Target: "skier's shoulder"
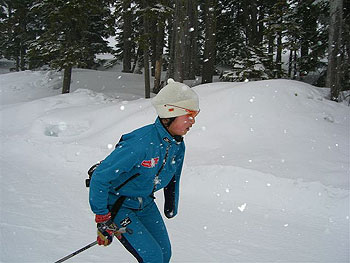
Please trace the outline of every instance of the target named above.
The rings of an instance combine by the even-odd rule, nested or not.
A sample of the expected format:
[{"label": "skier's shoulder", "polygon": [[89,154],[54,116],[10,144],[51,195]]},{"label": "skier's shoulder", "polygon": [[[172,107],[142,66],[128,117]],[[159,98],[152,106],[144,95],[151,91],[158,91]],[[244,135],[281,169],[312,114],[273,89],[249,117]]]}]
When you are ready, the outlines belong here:
[{"label": "skier's shoulder", "polygon": [[133,145],[141,145],[149,142],[154,140],[156,137],[156,130],[154,124],[148,124],[133,131],[122,136],[122,141],[124,141]]}]

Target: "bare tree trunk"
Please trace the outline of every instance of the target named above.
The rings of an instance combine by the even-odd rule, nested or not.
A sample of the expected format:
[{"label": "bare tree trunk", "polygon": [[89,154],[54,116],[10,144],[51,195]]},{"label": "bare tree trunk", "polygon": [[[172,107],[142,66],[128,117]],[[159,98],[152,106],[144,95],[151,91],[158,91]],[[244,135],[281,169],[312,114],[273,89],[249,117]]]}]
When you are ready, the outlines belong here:
[{"label": "bare tree trunk", "polygon": [[296,79],[297,73],[297,52],[295,49],[294,54],[294,59],[293,63],[294,61],[293,75],[292,79]]},{"label": "bare tree trunk", "polygon": [[154,77],[155,75],[153,91],[154,93],[158,93],[160,90],[161,77],[162,65],[163,50],[164,44],[164,21],[160,20],[158,20],[156,41],[157,43],[155,51],[155,72]]},{"label": "bare tree trunk", "polygon": [[181,82],[183,82],[184,78],[184,61],[185,39],[185,24],[184,26],[185,20],[185,0],[176,0],[175,5],[175,14],[174,33],[175,41],[174,68],[174,80]]},{"label": "bare tree trunk", "polygon": [[272,70],[273,70],[274,66],[272,65],[274,65],[273,61],[274,51],[274,44],[275,40],[274,36],[270,34],[268,37],[268,53],[269,69]]},{"label": "bare tree trunk", "polygon": [[282,76],[282,32],[277,32],[277,46],[276,63],[276,76],[277,78],[281,78]]},{"label": "bare tree trunk", "polygon": [[143,22],[145,38],[143,49],[144,53],[144,72],[145,90],[145,98],[150,98],[150,78],[149,59],[149,18],[148,11],[149,13],[148,7],[147,0],[143,1],[143,2],[145,9],[143,16]]},{"label": "bare tree trunk", "polygon": [[169,62],[167,70],[165,79],[174,78],[174,70],[175,52],[175,28],[173,19],[169,19],[168,21],[169,27],[168,25],[169,31],[169,37],[168,41],[169,49]]},{"label": "bare tree trunk", "polygon": [[342,79],[344,80],[343,83],[344,83],[343,90],[349,90],[350,88],[350,15],[348,12],[347,16],[344,11],[343,24],[343,28],[342,32],[343,32],[342,38],[343,48],[343,55],[344,57],[342,61],[343,69],[343,74]]},{"label": "bare tree trunk", "polygon": [[190,32],[191,24],[190,17],[191,19],[191,4],[192,0],[187,0],[184,5],[185,9],[184,8],[185,15],[184,24],[183,22],[184,30],[183,28],[184,34],[184,42],[185,40],[184,49],[184,56],[183,54],[184,62],[184,74],[183,78],[185,79],[189,79],[189,75],[191,59],[190,53],[191,55],[191,36]]},{"label": "bare tree trunk", "polygon": [[[300,75],[301,79],[308,74],[308,66],[309,46],[309,40],[304,34],[304,37],[301,37],[300,39],[301,43],[300,50],[300,61],[299,65]],[[303,24],[303,30],[306,26],[307,28],[307,23],[310,23],[309,19],[311,15],[310,13],[310,9],[307,9],[305,8],[302,13],[303,15],[303,20],[302,18]]]},{"label": "bare tree trunk", "polygon": [[244,0],[246,1],[241,1],[242,5],[243,25],[245,29],[246,37],[246,44],[250,46],[255,46],[258,42],[259,37],[257,33],[258,31],[258,23],[257,18],[258,20],[257,13],[258,12],[257,5],[257,0]]},{"label": "bare tree trunk", "polygon": [[199,56],[198,43],[199,35],[198,14],[198,2],[197,0],[193,0],[192,11],[193,9],[193,31],[190,33],[194,36],[191,37],[192,41],[191,60],[190,74],[189,78],[191,79],[195,79],[196,75],[200,75]]},{"label": "bare tree trunk", "polygon": [[250,10],[251,16],[251,21],[250,25],[251,29],[251,35],[250,44],[255,46],[256,45],[259,43],[258,28],[258,23],[257,18],[258,20],[257,13],[258,13],[257,6],[257,0],[251,0]]},{"label": "bare tree trunk", "polygon": [[248,22],[249,20],[250,22],[249,16],[249,12],[248,14],[249,8],[249,0],[246,0],[241,2],[242,6],[242,13],[243,19],[242,24],[245,30],[245,38],[246,46],[249,42],[250,36],[251,35],[250,28]]},{"label": "bare tree trunk", "polygon": [[140,70],[136,67],[139,65],[139,60],[142,56],[142,48],[139,46],[137,50],[135,59],[133,63],[133,65],[131,71],[131,72],[135,73],[140,74]]},{"label": "bare tree trunk", "polygon": [[145,89],[145,98],[150,98],[150,76],[149,61],[149,57],[148,50],[145,49],[144,52],[144,71]]},{"label": "bare tree trunk", "polygon": [[[21,71],[24,71],[26,68],[26,60],[25,62],[26,51],[25,40],[23,36],[27,34],[27,26],[26,19],[21,19],[24,21],[20,21],[20,25],[22,33],[20,39],[20,67]],[[28,11],[24,9],[23,12],[27,12]]]},{"label": "bare tree trunk", "polygon": [[263,20],[265,16],[265,8],[260,7],[259,11],[258,9],[258,14],[257,35],[257,39],[258,43],[261,43],[263,41],[265,30],[266,23],[263,22]]},{"label": "bare tree trunk", "polygon": [[341,90],[341,42],[342,22],[343,4],[343,0],[334,0],[330,2],[330,18],[328,46],[328,67],[327,72],[326,85],[330,90],[330,98],[334,101],[338,101],[339,94]]},{"label": "bare tree trunk", "polygon": [[20,67],[21,71],[24,71],[26,68],[25,63],[26,65],[25,57],[26,53],[26,49],[23,45],[22,41],[21,39],[20,50]]},{"label": "bare tree trunk", "polygon": [[198,47],[197,43],[198,35],[198,7],[197,0],[187,0],[187,15],[188,19],[187,24],[185,31],[186,42],[185,49],[185,62],[184,79],[195,79],[196,75],[196,72],[198,68]]},{"label": "bare tree trunk", "polygon": [[154,85],[153,89],[153,93],[157,93],[156,94],[160,91],[161,87],[160,85],[161,81],[161,76],[162,62],[162,58],[161,58],[157,60],[156,59],[155,70]]},{"label": "bare tree trunk", "polygon": [[69,67],[64,68],[64,76],[63,83],[62,94],[69,93],[70,91],[71,80],[72,70],[72,66],[67,66]]},{"label": "bare tree trunk", "polygon": [[293,52],[294,52],[293,50],[289,50],[289,54],[288,67],[288,77],[290,78],[292,77],[292,73],[293,59]]},{"label": "bare tree trunk", "polygon": [[148,25],[150,29],[151,29],[149,33],[150,53],[151,68],[150,73],[151,71],[151,76],[155,76],[155,69],[158,45],[157,41],[159,32],[158,31],[158,24],[157,17],[156,19],[152,13],[152,16],[149,17]]},{"label": "bare tree trunk", "polygon": [[131,6],[131,1],[129,0],[124,0],[123,3],[123,68],[122,72],[132,72],[131,69],[131,47],[132,49],[131,42],[131,33],[132,29],[131,18],[131,14],[129,10]]},{"label": "bare tree trunk", "polygon": [[20,56],[18,55],[16,56],[16,60],[15,67],[17,72],[20,71]]},{"label": "bare tree trunk", "polygon": [[204,58],[202,72],[202,83],[211,83],[213,78],[214,72],[214,68],[216,52],[216,16],[216,12],[217,0],[206,0],[205,5],[205,35],[204,54]]}]

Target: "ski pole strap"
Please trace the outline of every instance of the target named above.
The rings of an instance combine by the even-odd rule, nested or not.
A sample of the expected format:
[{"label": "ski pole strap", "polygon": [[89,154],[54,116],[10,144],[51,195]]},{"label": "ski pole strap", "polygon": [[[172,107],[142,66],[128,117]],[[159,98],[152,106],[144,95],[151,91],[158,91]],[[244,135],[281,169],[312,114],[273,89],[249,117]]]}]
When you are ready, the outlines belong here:
[{"label": "ski pole strap", "polygon": [[[120,196],[113,205],[111,209],[110,208],[111,216],[112,221],[113,221],[117,213],[121,207],[122,204],[126,198],[126,196]],[[115,191],[117,191],[121,188],[126,184],[140,175],[141,174],[137,173],[135,174],[129,178],[124,182],[122,184],[115,188]]]},{"label": "ski pole strap", "polygon": [[126,198],[126,196],[122,196],[117,199],[117,200],[113,205],[110,211],[111,213],[111,220],[113,221],[115,217],[120,209],[123,203]]},{"label": "ski pole strap", "polygon": [[91,248],[91,247],[96,245],[99,242],[95,241],[78,250],[70,254],[59,260],[54,262],[55,263],[59,263],[63,262],[76,255],[86,250],[87,249]]}]

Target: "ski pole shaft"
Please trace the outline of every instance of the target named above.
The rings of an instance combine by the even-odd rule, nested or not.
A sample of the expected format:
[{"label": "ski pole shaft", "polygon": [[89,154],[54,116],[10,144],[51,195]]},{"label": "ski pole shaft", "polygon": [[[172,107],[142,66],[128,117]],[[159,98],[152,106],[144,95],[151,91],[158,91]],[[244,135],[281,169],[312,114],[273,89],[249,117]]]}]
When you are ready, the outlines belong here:
[{"label": "ski pole shaft", "polygon": [[78,250],[70,254],[59,260],[53,263],[59,263],[63,262],[76,255],[86,250],[87,249],[91,248],[91,247],[96,245],[97,244],[99,243],[96,241],[93,242]]},{"label": "ski pole shaft", "polygon": [[[63,262],[76,255],[94,246],[99,243],[96,241],[93,242],[78,250],[66,256],[59,260],[54,262],[55,263],[59,263]],[[133,230],[126,227],[122,227],[124,228],[117,228],[117,229],[114,233],[114,235],[118,237],[121,234],[126,233],[133,234]]]}]

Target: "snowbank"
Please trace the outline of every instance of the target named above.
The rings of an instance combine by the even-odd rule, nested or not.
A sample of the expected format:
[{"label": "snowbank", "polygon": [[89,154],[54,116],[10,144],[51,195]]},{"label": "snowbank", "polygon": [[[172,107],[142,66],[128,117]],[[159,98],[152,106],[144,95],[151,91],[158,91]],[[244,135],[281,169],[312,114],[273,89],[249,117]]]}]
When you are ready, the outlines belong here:
[{"label": "snowbank", "polygon": [[[166,220],[173,247],[173,262],[349,262],[349,107],[323,99],[322,90],[300,82],[284,80],[272,80],[246,83],[214,83],[194,87],[200,96],[201,112],[186,139],[187,151],[182,180],[179,215],[172,220]],[[1,262],[52,262],[95,240],[95,225],[88,204],[88,191],[84,185],[87,168],[110,153],[122,134],[154,121],[156,116],[149,100],[143,99],[143,76],[109,71],[92,71],[79,69],[73,72],[72,93],[61,95],[57,88],[61,75],[56,72],[27,72],[0,74],[1,100],[1,128],[0,133],[2,149],[0,154],[1,176]],[[94,247],[75,257],[70,262],[135,262],[122,246],[116,242],[107,248]],[[162,192],[157,192],[158,206],[163,207]]]}]

